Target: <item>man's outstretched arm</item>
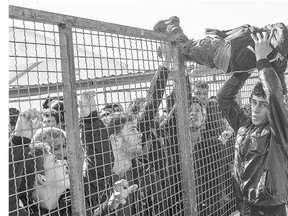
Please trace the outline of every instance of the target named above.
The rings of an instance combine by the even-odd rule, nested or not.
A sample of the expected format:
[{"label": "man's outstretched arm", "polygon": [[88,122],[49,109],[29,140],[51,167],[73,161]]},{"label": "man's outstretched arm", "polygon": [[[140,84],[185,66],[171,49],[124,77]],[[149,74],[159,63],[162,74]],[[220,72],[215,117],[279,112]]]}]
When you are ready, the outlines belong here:
[{"label": "man's outstretched arm", "polygon": [[217,95],[217,98],[219,105],[223,111],[224,114],[234,131],[238,131],[238,130],[249,118],[245,113],[244,111],[239,105],[236,100],[236,96],[240,90],[244,85],[250,74],[246,72],[241,72],[243,73],[236,73],[231,76],[225,83],[221,88]]}]

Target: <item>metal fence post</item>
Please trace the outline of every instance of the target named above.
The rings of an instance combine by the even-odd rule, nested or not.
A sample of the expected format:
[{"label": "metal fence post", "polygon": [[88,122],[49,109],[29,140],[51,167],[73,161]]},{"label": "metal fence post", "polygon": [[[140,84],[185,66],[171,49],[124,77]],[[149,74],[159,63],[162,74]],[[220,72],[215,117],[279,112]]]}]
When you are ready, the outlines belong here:
[{"label": "metal fence post", "polygon": [[69,152],[68,157],[70,168],[70,186],[72,205],[72,213],[76,216],[85,215],[84,189],[82,165],[83,157],[81,153],[83,152],[80,140],[80,129],[79,124],[76,86],[75,67],[73,50],[72,27],[68,24],[60,24],[59,26],[60,53],[62,73],[64,89],[63,89],[65,112],[65,117],[66,131],[68,147]]},{"label": "metal fence post", "polygon": [[183,181],[184,199],[185,211],[185,215],[190,216],[195,216],[197,212],[196,205],[195,195],[194,170],[193,166],[192,153],[193,148],[190,132],[189,126],[188,109],[188,102],[187,98],[188,92],[186,86],[185,70],[185,66],[184,62],[183,57],[180,52],[180,48],[173,44],[173,54],[174,72],[176,93],[177,115],[177,119],[179,134],[179,138],[181,158],[182,170]]}]

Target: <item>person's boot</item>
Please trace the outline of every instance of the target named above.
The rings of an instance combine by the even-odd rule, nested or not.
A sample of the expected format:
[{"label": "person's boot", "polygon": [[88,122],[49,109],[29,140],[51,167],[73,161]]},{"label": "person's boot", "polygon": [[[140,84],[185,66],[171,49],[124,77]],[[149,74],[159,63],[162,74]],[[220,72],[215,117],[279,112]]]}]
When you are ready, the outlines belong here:
[{"label": "person's boot", "polygon": [[178,17],[177,16],[173,16],[168,19],[159,21],[158,21],[155,25],[153,29],[156,32],[160,32],[166,34],[169,38],[171,42],[181,43],[185,43],[188,39],[186,35],[183,32],[180,26],[180,21]]}]

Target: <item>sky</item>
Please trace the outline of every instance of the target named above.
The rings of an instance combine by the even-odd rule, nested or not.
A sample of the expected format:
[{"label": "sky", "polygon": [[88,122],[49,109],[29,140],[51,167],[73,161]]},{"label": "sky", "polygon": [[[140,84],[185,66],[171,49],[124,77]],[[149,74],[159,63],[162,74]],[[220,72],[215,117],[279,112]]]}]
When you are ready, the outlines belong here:
[{"label": "sky", "polygon": [[237,27],[244,24],[248,24],[259,27],[278,22],[283,22],[288,25],[288,1],[238,1],[234,0],[226,1],[218,1],[214,0],[208,1],[196,1],[192,0],[188,1],[175,0],[171,1],[167,0],[147,0],[143,1],[139,0],[128,1],[96,0],[81,0],[76,1],[70,0],[8,0],[9,5],[13,5],[69,15],[101,21],[135,27],[152,30],[154,25],[158,20],[165,19],[171,16],[178,16],[180,19],[181,26],[188,37],[198,39],[204,37],[205,28],[215,28],[223,30]]}]

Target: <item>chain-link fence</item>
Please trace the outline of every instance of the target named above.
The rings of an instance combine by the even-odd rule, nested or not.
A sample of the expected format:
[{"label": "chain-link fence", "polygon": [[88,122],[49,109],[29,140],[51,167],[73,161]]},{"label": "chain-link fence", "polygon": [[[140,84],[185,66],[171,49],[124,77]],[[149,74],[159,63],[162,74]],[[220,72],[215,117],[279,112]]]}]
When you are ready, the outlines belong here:
[{"label": "chain-link fence", "polygon": [[[229,166],[234,158],[234,135],[221,112],[214,97],[227,77],[219,71],[209,69],[194,63],[185,63],[182,59],[177,46],[173,46],[172,64],[168,71],[163,67],[165,63],[157,54],[158,46],[167,44],[167,39],[164,35],[147,30],[18,7],[10,6],[9,21],[9,104],[10,117],[9,172],[9,214],[14,215],[67,215],[105,215],[230,215],[235,212],[235,202],[231,187]],[[189,119],[187,113],[189,90],[197,97],[203,97],[207,102],[200,101],[201,108],[201,135],[197,140],[189,128]],[[122,179],[126,179],[129,185],[137,184],[138,188],[127,194],[126,204],[121,204],[115,209],[111,209],[111,198],[113,190],[119,191],[123,185],[118,182]],[[252,76],[239,97],[239,103],[245,105],[248,101],[248,91],[256,80]],[[183,88],[189,80],[189,88]],[[16,125],[17,119],[22,121],[20,125]]]}]

